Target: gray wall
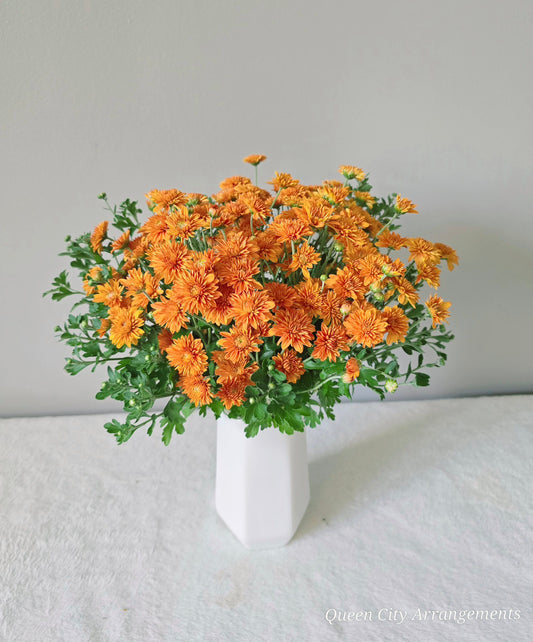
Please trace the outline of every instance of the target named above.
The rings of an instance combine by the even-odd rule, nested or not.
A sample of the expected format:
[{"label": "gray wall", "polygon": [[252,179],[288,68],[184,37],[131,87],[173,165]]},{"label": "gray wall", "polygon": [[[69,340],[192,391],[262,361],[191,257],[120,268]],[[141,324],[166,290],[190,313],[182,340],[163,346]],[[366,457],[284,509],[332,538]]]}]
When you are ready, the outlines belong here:
[{"label": "gray wall", "polygon": [[315,2],[238,0],[219,2],[189,1],[5,0],[0,4],[1,142],[0,148],[1,212],[1,415],[105,411],[117,406],[93,400],[101,378],[88,372],[72,379],[61,370],[66,349],[55,341],[52,328],[63,319],[68,307],[39,297],[66,262],[57,256],[66,234],[87,232],[105,217],[96,195],[105,190],[115,202],[127,197],[141,200],[149,189],[170,187],[213,193],[223,177],[248,171],[240,159],[253,152],[269,155],[261,176],[266,182],[276,171],[289,171],[306,183],[335,177],[338,164],[356,164],[369,171],[377,194],[399,191],[417,204],[421,215],[410,217],[406,233],[450,244],[460,253],[461,268],[444,276],[441,296],[453,301],[451,326],[457,337],[449,351],[449,366],[435,371],[430,390],[404,389],[396,398],[436,397],[533,391],[529,328],[533,316],[532,261],[533,219],[529,193],[533,171],[531,123],[533,111],[532,65],[533,5],[529,0],[364,1]]}]

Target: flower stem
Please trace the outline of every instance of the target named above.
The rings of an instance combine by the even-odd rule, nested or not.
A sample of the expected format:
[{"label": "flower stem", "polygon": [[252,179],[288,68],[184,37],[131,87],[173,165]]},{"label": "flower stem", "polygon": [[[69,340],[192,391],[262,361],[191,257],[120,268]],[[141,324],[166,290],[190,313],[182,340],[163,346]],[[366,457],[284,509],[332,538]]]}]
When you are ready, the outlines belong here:
[{"label": "flower stem", "polygon": [[385,230],[389,228],[389,227],[395,219],[399,216],[401,212],[400,211],[396,211],[394,215],[388,222],[388,223],[383,226],[377,233],[374,238],[377,239]]}]

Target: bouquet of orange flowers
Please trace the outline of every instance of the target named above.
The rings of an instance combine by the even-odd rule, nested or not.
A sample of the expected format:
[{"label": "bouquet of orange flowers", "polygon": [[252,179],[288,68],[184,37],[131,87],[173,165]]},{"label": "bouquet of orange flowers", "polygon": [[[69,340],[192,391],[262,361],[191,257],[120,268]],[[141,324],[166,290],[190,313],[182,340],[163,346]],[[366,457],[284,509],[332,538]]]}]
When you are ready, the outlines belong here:
[{"label": "bouquet of orange flowers", "polygon": [[[107,365],[108,377],[96,397],[121,400],[128,415],[105,426],[122,444],[141,426],[150,434],[160,421],[165,445],[175,432],[183,433],[185,420],[195,408],[245,420],[247,437],[272,426],[288,434],[315,426],[326,416],[334,419],[333,408],[343,397],[351,397],[356,385],[368,386],[382,397],[404,384],[428,386],[427,368],[445,364],[444,345],[454,337],[444,327],[451,306],[435,293],[420,303],[422,287],[438,288],[442,261],[452,270],[459,260],[451,247],[419,238],[404,238],[397,232],[401,215],[418,212],[412,201],[395,194],[382,199],[373,195],[365,171],[349,165],[338,168],[345,181],[327,180],[320,185],[304,185],[287,173],[274,173],[271,192],[257,186],[257,168],[266,156],[253,154],[244,160],[255,168],[256,182],[240,175],[222,180],[219,192],[211,196],[174,190],[153,190],[146,195],[151,215],[141,226],[138,204],[127,199],[118,207],[109,205],[106,194],[100,195],[110,213],[114,234],[107,220],[75,240],[68,237],[66,254],[83,281],[83,290],[74,290],[64,270],[47,293],[56,301],[70,295],[79,297],[67,321],[55,331],[73,349],[65,369],[72,375],[89,366]],[[168,399],[160,412],[153,411],[156,399]],[[73,313],[82,304],[86,311]]]}]

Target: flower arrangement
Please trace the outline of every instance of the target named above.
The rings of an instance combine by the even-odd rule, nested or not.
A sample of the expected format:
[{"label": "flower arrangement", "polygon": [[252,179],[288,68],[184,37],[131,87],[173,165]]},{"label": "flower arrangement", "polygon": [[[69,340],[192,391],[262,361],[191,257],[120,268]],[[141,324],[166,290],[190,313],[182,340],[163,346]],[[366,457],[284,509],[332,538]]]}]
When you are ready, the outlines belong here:
[{"label": "flower arrangement", "polygon": [[[441,262],[453,270],[459,259],[452,248],[420,238],[405,238],[398,233],[400,216],[417,212],[415,204],[398,194],[376,198],[364,170],[349,165],[338,168],[344,180],[326,180],[320,185],[303,185],[289,174],[276,172],[269,191],[257,186],[257,168],[267,157],[255,154],[243,159],[255,169],[255,184],[243,175],[226,178],[213,196],[176,190],[153,190],[146,195],[151,216],[141,225],[139,204],[128,199],[118,207],[110,205],[105,193],[99,196],[112,218],[113,234],[107,219],[77,239],[67,238],[66,254],[83,281],[83,290],[73,289],[64,270],[47,293],[56,301],[70,295],[78,297],[65,324],[55,331],[73,349],[65,369],[73,376],[85,368],[107,364],[108,377],[95,397],[121,401],[127,414],[122,423],[115,418],[104,426],[122,444],[141,426],[151,434],[159,421],[166,446],[175,432],[181,434],[187,417],[198,407],[203,415],[209,407],[218,418],[222,412],[245,421],[249,438],[270,426],[288,434],[318,425],[324,417],[334,418],[333,407],[344,397],[351,397],[357,384],[373,389],[381,398],[405,384],[425,387],[430,381],[425,369],[445,364],[445,346],[454,336],[445,328],[451,304],[434,293],[421,303],[422,287],[438,288]],[[161,411],[152,410],[158,399],[168,399]]]}]

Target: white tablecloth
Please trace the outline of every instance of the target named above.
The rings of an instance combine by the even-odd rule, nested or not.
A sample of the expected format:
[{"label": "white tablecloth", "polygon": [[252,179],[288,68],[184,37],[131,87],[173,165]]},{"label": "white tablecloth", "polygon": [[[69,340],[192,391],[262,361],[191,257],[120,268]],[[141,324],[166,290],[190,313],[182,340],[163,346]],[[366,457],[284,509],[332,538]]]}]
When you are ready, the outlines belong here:
[{"label": "white tablecloth", "polygon": [[127,445],[119,446],[102,428],[106,415],[0,420],[0,640],[29,642],[168,641],[324,641],[333,640],[390,641],[528,641],[533,639],[532,586],[532,524],[533,396],[509,396],[415,402],[352,403],[339,406],[335,423],[328,422],[308,433],[312,501],[293,541],[282,549],[247,551],[224,526],[214,509],[215,420],[192,416],[183,437],[175,435],[168,449],[156,438],[137,433]]}]

